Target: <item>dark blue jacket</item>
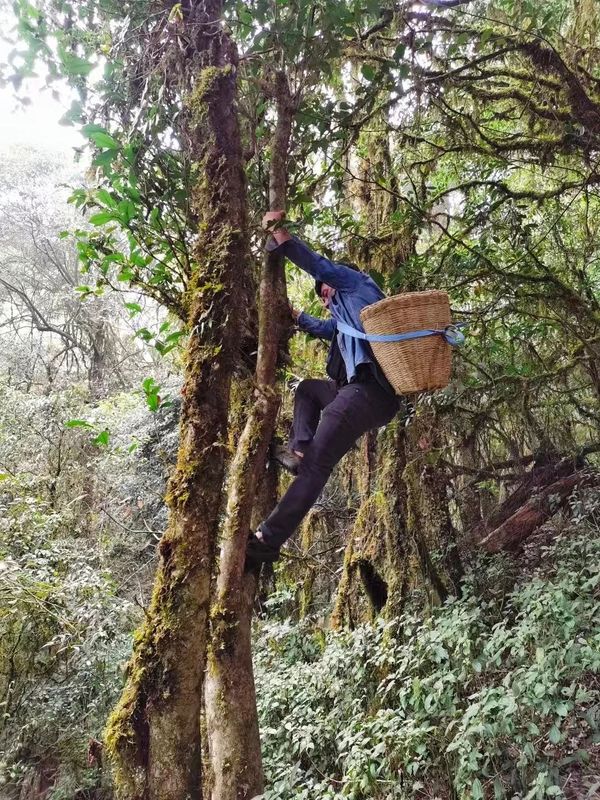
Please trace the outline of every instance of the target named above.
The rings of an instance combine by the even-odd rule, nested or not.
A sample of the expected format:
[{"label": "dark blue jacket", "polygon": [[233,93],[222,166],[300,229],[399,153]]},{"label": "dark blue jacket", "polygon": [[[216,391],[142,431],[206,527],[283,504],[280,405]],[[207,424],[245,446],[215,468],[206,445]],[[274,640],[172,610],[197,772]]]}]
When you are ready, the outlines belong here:
[{"label": "dark blue jacket", "polygon": [[374,281],[364,273],[356,271],[342,264],[332,262],[327,258],[314,252],[302,241],[294,237],[276,247],[273,239],[267,249],[279,249],[287,258],[314,278],[336,289],[328,307],[332,318],[325,320],[318,319],[304,312],[299,315],[298,324],[300,329],[316,336],[332,340],[335,334],[345,366],[348,383],[355,377],[357,367],[361,364],[375,363],[369,344],[366,342],[336,331],[336,321],[339,320],[359,330],[364,330],[360,320],[360,311],[366,306],[381,300],[385,296]]}]

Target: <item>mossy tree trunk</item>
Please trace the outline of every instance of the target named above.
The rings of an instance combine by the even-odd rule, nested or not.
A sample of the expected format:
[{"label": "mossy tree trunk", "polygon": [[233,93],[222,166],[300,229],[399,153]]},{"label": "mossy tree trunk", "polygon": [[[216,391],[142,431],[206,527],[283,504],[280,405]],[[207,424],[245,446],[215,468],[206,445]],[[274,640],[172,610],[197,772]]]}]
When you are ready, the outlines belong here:
[{"label": "mossy tree trunk", "polygon": [[192,199],[200,222],[194,258],[194,272],[187,301],[190,337],[186,352],[178,461],[168,489],[169,526],[160,543],[160,559],[150,605],[136,637],[123,694],[109,721],[105,737],[108,749],[115,762],[117,790],[122,797],[178,800],[202,798],[200,717],[205,667],[212,570],[222,497],[231,375],[236,362],[243,294],[239,286],[249,262],[246,241],[246,192],[238,125],[234,108],[236,90],[235,51],[221,24],[222,3],[206,1],[186,3],[183,24],[189,32],[189,84],[191,88],[186,105],[190,151],[198,166],[199,179]]},{"label": "mossy tree trunk", "polygon": [[[250,642],[252,606],[256,589],[256,574],[243,574],[245,546],[250,527],[255,496],[264,472],[268,446],[274,431],[279,400],[275,387],[277,363],[280,343],[289,324],[283,257],[275,251],[265,255],[260,286],[259,313],[259,338],[254,397],[244,429],[240,437],[230,473],[227,509],[216,596],[211,613],[211,637],[206,688],[206,706],[213,785],[212,800],[244,800],[261,793],[263,782]],[[277,106],[277,122],[274,134],[270,175],[270,204],[273,209],[285,209],[287,174],[286,165],[295,102],[291,97],[285,73],[275,74],[274,98]]]},{"label": "mossy tree trunk", "polygon": [[371,431],[362,441],[360,450],[346,466],[346,479],[358,483],[360,506],[346,545],[342,575],[331,620],[333,627],[352,627],[365,621],[371,621],[381,612],[391,617],[400,610],[410,578],[407,568],[407,538],[406,533],[407,505],[406,490],[402,478],[405,461],[405,431],[400,419],[396,419],[379,436]]},{"label": "mossy tree trunk", "polygon": [[409,545],[409,556],[415,566],[413,574],[420,572],[429,595],[437,602],[443,602],[448,596],[459,592],[462,567],[458,546],[458,537],[450,515],[450,479],[444,467],[440,462],[445,448],[445,438],[441,420],[434,412],[421,407],[407,433],[406,466],[402,475],[407,491],[407,534]]},{"label": "mossy tree trunk", "polygon": [[[401,609],[408,589],[415,585],[415,564],[411,557],[412,547],[407,533],[408,521],[407,489],[403,476],[407,461],[406,432],[401,415],[381,433],[371,432],[364,438],[358,451],[351,452],[342,468],[346,482],[353,481],[358,491],[359,503],[355,521],[347,540],[341,579],[332,616],[332,626],[337,627],[359,624],[381,613],[391,616]],[[347,202],[364,225],[364,236],[352,243],[349,251],[363,269],[375,270],[388,280],[397,272],[401,277],[400,290],[411,291],[410,277],[403,273],[415,247],[418,226],[411,209],[400,201],[385,113],[381,114],[377,132],[362,132],[349,159],[352,178],[348,185]]]},{"label": "mossy tree trunk", "polygon": [[[406,429],[400,417],[376,437],[373,432],[364,440],[362,448],[345,466],[346,480],[358,483],[360,502],[355,521],[346,545],[343,569],[332,618],[333,627],[352,626],[374,619],[379,612],[391,617],[400,613],[409,592],[421,592],[427,601],[440,602],[459,591],[462,572],[456,532],[450,514],[450,480],[442,463],[445,438],[440,421],[434,413],[420,408],[411,425]],[[372,439],[373,449],[369,458],[368,437]]]},{"label": "mossy tree trunk", "polygon": [[[377,436],[370,434],[361,450],[350,455],[344,468],[346,476],[358,477],[359,506],[354,525],[347,542],[341,579],[332,619],[333,626],[358,624],[381,612],[389,616],[401,610],[408,592],[424,589],[428,596],[440,599],[457,590],[461,570],[455,531],[449,511],[449,478],[440,463],[440,455],[447,440],[438,420],[424,406],[408,429],[399,419]],[[365,235],[352,249],[361,266],[377,271],[386,279],[393,278],[400,291],[422,290],[421,277],[414,269],[406,269],[415,250],[419,225],[414,209],[400,200],[388,133],[362,132],[354,148],[355,164],[348,190],[348,202],[364,223]],[[381,118],[381,129],[385,132],[387,119]]]}]

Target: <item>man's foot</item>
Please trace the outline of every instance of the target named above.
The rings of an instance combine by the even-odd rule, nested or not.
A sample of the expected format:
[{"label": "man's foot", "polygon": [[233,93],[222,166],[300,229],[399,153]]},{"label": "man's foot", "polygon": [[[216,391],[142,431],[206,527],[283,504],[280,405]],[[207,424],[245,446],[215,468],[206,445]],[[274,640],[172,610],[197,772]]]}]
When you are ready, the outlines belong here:
[{"label": "man's foot", "polygon": [[274,460],[288,471],[295,475],[297,474],[301,461],[302,456],[288,447],[278,443],[272,448],[272,457]]},{"label": "man's foot", "polygon": [[261,539],[257,537],[256,533],[251,532],[247,543],[246,550],[245,571],[249,571],[259,566],[264,563],[273,563],[280,557],[280,549],[265,542]]}]

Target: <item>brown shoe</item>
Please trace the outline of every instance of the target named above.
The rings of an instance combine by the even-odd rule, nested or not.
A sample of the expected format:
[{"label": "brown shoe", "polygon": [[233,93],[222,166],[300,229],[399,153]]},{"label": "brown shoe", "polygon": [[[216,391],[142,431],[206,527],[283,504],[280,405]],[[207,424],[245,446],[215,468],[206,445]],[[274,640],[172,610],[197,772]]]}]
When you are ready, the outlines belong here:
[{"label": "brown shoe", "polygon": [[296,476],[302,459],[286,446],[281,444],[276,444],[272,450],[272,458],[279,464],[292,474]]}]

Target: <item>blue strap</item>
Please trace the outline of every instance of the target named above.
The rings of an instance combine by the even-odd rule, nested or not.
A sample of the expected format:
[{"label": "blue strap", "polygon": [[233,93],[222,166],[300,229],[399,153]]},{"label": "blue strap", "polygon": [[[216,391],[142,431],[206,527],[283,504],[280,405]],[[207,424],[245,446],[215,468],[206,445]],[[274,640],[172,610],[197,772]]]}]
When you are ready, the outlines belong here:
[{"label": "blue strap", "polygon": [[458,346],[463,344],[465,340],[465,336],[459,329],[467,323],[458,323],[448,326],[443,329],[427,329],[405,333],[389,334],[367,334],[352,327],[336,319],[337,329],[345,334],[355,338],[372,342],[393,342],[406,341],[414,339],[437,335],[443,336],[448,344],[452,346]]}]

